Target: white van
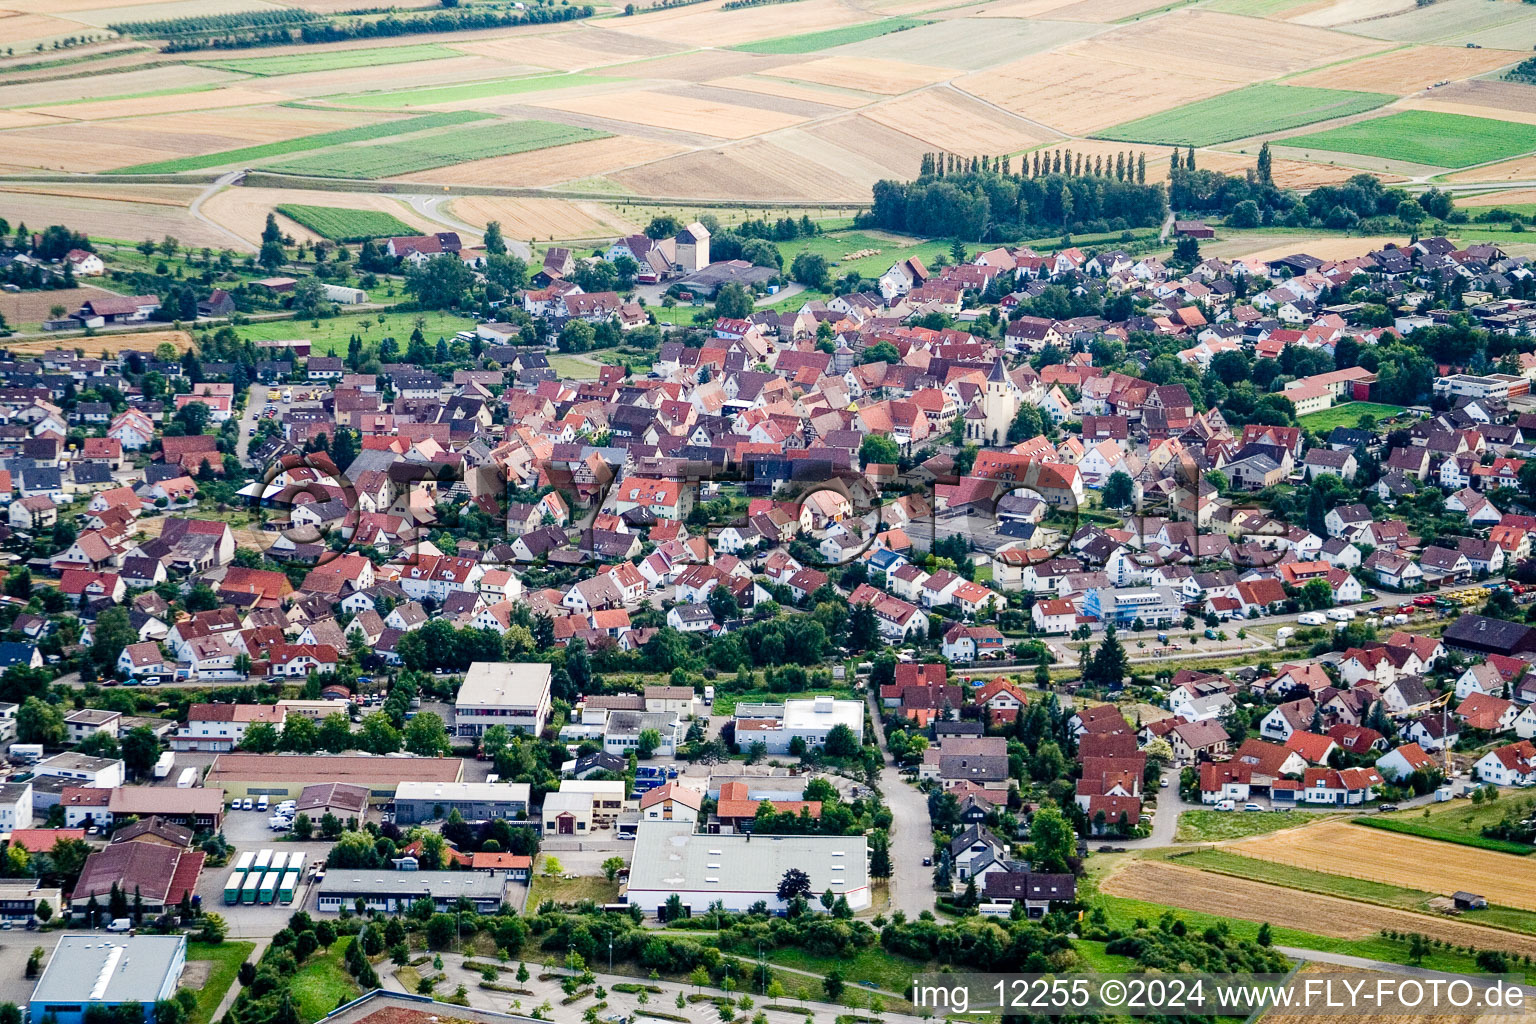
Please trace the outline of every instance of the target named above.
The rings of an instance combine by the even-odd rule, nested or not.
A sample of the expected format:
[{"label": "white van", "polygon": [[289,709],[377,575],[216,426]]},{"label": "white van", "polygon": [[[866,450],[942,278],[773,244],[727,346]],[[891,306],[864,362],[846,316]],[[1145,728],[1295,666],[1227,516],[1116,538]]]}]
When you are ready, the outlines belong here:
[{"label": "white van", "polygon": [[269,807],[269,800],[268,796],[262,795],[257,801],[256,809],[261,812],[266,812]]},{"label": "white van", "polygon": [[128,918],[115,919],[108,925],[106,930],[110,932],[129,932],[132,928],[132,921]]},{"label": "white van", "polygon": [[1225,799],[1218,802],[1214,805],[1214,810],[1228,812],[1235,811],[1236,807],[1235,801],[1231,799]]}]

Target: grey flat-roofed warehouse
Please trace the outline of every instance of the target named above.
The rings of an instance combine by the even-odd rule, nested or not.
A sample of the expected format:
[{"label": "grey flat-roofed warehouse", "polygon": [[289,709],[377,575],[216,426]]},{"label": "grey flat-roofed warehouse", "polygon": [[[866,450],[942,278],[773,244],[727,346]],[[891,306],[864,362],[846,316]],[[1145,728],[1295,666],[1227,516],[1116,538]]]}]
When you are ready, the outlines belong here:
[{"label": "grey flat-roofed warehouse", "polygon": [[627,894],[628,901],[653,914],[676,892],[684,904],[699,912],[718,899],[728,911],[743,912],[760,900],[773,912],[784,907],[776,892],[785,873],[793,867],[809,875],[812,910],[822,909],[817,897],[830,888],[835,895],[846,897],[849,907],[856,911],[870,906],[866,839],[862,836],[770,836],[693,834],[689,824],[643,822],[639,825]]},{"label": "grey flat-roofed warehouse", "polygon": [[412,824],[447,817],[454,809],[467,821],[480,821],[526,817],[532,788],[528,783],[444,782],[406,782],[399,783],[394,800],[396,821],[401,824]]},{"label": "grey flat-roofed warehouse", "polygon": [[431,897],[439,910],[448,911],[461,896],[470,899],[480,913],[492,913],[500,907],[505,889],[505,879],[483,872],[457,871],[398,871],[379,869],[331,869],[317,885],[317,910],[336,913],[343,907],[353,908],[356,898],[363,898],[368,908],[389,913],[404,912],[418,899]]},{"label": "grey flat-roofed warehouse", "polygon": [[110,1007],[136,1002],[145,1008],[147,1021],[156,1001],[172,997],[180,981],[187,956],[184,936],[151,936],[67,935],[62,936],[29,1002],[34,1021],[52,1015],[62,1024],[78,1024],[84,1017],[85,1009],[92,1005]]}]

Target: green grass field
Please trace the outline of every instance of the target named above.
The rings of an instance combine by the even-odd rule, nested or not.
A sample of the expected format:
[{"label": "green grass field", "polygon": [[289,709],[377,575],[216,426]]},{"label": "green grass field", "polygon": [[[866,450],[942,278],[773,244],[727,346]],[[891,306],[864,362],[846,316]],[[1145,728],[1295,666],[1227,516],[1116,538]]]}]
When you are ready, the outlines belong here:
[{"label": "green grass field", "polygon": [[834,29],[772,38],[733,46],[734,50],[756,53],[788,55],[810,53],[842,45],[860,42],[930,23],[920,19],[895,17]]},{"label": "green grass field", "polygon": [[1255,17],[1266,17],[1309,2],[1309,0],[1216,0],[1206,5],[1205,9],[1224,13]]},{"label": "green grass field", "polygon": [[1528,816],[1536,807],[1536,797],[1512,796],[1479,805],[1466,800],[1450,801],[1425,808],[1385,815],[1374,815],[1356,819],[1357,823],[1399,833],[1522,856],[1536,854],[1536,846],[1512,841],[1484,837],[1481,833],[1482,827],[1497,824],[1507,815],[1517,812]]},{"label": "green grass field", "polygon": [[558,376],[564,379],[587,379],[594,380],[598,377],[599,369],[590,363],[575,358],[571,356],[551,353],[547,356],[550,366]]},{"label": "green grass field", "polygon": [[398,109],[515,95],[530,92],[618,82],[624,79],[576,73],[572,74],[548,74],[500,79],[445,86],[343,95],[329,98],[336,106],[377,109]]},{"label": "green grass field", "polygon": [[[1260,860],[1216,850],[1204,850],[1172,858],[1172,863],[1300,890],[1429,914],[1428,903],[1436,894],[1381,883]],[[1471,923],[1527,933],[1536,933],[1536,914],[1515,908],[1492,906],[1485,910],[1464,912],[1459,919]]]},{"label": "green grass field", "polygon": [[[571,904],[586,900],[601,904],[615,901],[618,896],[618,882],[608,882],[605,877],[591,876],[580,876],[570,879],[550,876],[543,874],[547,860],[542,858],[538,863],[528,892],[527,907],[531,910],[535,909],[546,900],[553,900],[558,904]],[[555,859],[560,859],[557,853]]]},{"label": "green grass field", "polygon": [[544,149],[576,142],[607,137],[609,133],[537,120],[502,122],[455,132],[450,138],[442,135],[421,136],[364,147],[347,146],[335,147],[292,160],[267,165],[273,170],[323,177],[377,179],[487,158]]},{"label": "green grass field", "polygon": [[[422,330],[428,342],[434,345],[439,337],[450,339],[459,331],[474,329],[473,319],[438,312],[414,313],[395,313],[383,312],[340,316],[318,321],[318,326],[307,320],[287,320],[246,324],[238,328],[242,340],[264,341],[306,338],[310,340],[315,354],[325,356],[346,356],[350,336],[355,333],[363,337],[365,352],[374,353],[381,339],[387,336],[395,338],[403,355],[419,315],[423,321]],[[382,287],[372,293],[381,301],[386,301]]]},{"label": "green grass field", "polygon": [[1260,83],[1097,132],[1097,137],[1118,141],[1205,146],[1279,131],[1340,117],[1363,113],[1392,101],[1395,97],[1386,94],[1266,84]]},{"label": "green grass field", "polygon": [[343,936],[324,953],[316,953],[298,969],[291,982],[290,990],[301,1020],[309,1024],[327,1015],[343,1001],[349,1000],[361,994],[361,989],[345,969],[342,958],[346,943],[352,941],[352,936]]},{"label": "green grass field", "polygon": [[208,961],[210,966],[207,978],[196,990],[197,1006],[191,1017],[191,1024],[210,1024],[214,1013],[237,976],[239,967],[250,955],[255,947],[253,942],[229,941],[216,945],[198,941],[188,941],[187,960],[191,962]]},{"label": "green grass field", "polygon": [[259,76],[274,76],[343,69],[366,66],[378,66],[463,56],[457,51],[433,43],[392,47],[385,47],[266,57],[203,61],[198,62],[200,66]]},{"label": "green grass field", "polygon": [[1531,126],[1487,118],[1417,110],[1406,111],[1283,140],[1286,148],[1312,151],[1338,152],[1450,168],[1464,167],[1511,157],[1536,149],[1536,135]]},{"label": "green grass field", "polygon": [[322,133],[261,145],[130,166],[107,172],[113,174],[159,174],[176,173],[230,164],[246,164],[263,159],[353,142],[365,141],[430,129],[447,127],[489,118],[489,114],[470,111],[457,111],[439,113]]},{"label": "green grass field", "polygon": [[1177,823],[1176,841],[1182,843],[1216,842],[1263,834],[1285,828],[1298,826],[1316,820],[1315,815],[1303,815],[1292,812],[1229,812],[1196,810],[1183,812]]},{"label": "green grass field", "polygon": [[1327,435],[1337,426],[1356,427],[1364,416],[1372,416],[1379,422],[1402,413],[1405,407],[1395,405],[1358,401],[1344,404],[1298,417],[1297,421],[1303,428],[1319,435]]},{"label": "green grass field", "polygon": [[382,211],[360,210],[298,204],[281,204],[276,207],[278,212],[328,239],[343,242],[359,242],[365,239],[416,234],[416,230],[393,215]]}]

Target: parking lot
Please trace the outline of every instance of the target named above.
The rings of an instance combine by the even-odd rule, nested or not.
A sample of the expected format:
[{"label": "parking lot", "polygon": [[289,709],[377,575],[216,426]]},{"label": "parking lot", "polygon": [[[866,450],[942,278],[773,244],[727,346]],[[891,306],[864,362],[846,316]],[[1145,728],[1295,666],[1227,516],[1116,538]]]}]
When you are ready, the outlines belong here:
[{"label": "parking lot", "polygon": [[[307,865],[324,862],[332,844],[327,842],[301,842],[288,840],[286,833],[274,832],[268,826],[269,812],[231,810],[225,815],[224,832],[233,850],[231,863],[220,868],[205,868],[196,890],[204,909],[220,913],[229,924],[229,938],[249,939],[269,937],[285,926],[290,915],[301,909],[313,910],[312,888],[307,881]],[[227,906],[224,902],[224,885],[240,853],[265,849],[290,853],[303,851],[306,858],[306,881],[301,882],[293,903],[287,906],[275,902],[271,905]]]}]

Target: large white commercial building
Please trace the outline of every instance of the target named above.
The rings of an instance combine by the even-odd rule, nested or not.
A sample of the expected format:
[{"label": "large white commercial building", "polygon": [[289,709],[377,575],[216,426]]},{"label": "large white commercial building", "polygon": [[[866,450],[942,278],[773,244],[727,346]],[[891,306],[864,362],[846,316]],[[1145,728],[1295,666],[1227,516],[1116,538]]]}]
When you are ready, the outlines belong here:
[{"label": "large white commercial building", "polygon": [[865,836],[750,835],[694,834],[690,823],[644,821],[639,824],[628,886],[623,899],[653,915],[676,893],[686,907],[699,914],[718,900],[728,912],[745,912],[761,900],[771,913],[785,908],[777,890],[786,872],[795,868],[809,875],[811,909],[823,910],[818,897],[829,888],[856,912],[868,907],[871,901]]},{"label": "large white commercial building", "polygon": [[843,724],[851,730],[857,742],[862,745],[865,704],[855,700],[839,700],[829,696],[820,696],[809,699],[790,699],[781,704],[739,704],[735,716],[736,743],[743,748],[754,742],[763,742],[769,754],[787,754],[794,739],[798,737],[809,747],[822,745],[833,728]]},{"label": "large white commercial building", "polygon": [[540,734],[551,713],[551,666],[546,663],[511,663],[477,662],[472,664],[458,692],[455,704],[455,731],[458,736],[481,736],[486,728],[499,724],[515,731],[520,729],[532,735]]}]

